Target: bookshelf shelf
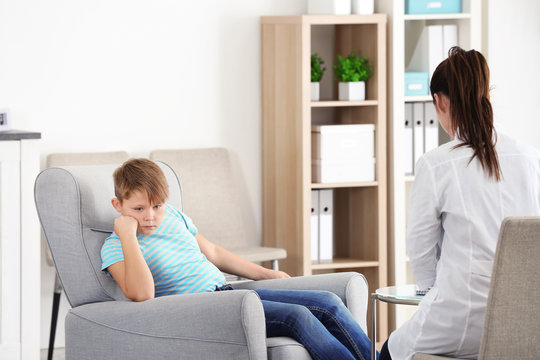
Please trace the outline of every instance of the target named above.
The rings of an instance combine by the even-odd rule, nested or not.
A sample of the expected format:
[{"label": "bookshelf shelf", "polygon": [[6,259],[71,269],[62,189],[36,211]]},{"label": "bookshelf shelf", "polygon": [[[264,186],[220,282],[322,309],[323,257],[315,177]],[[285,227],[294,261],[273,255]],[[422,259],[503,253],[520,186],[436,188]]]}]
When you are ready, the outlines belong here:
[{"label": "bookshelf shelf", "polygon": [[432,95],[425,95],[423,96],[405,96],[404,98],[404,102],[426,102],[431,101],[433,100],[431,96]]},{"label": "bookshelf shelf", "polygon": [[[280,262],[280,268],[293,276],[344,271],[358,271],[366,277],[371,292],[387,284],[387,161],[387,77],[387,18],[385,14],[336,16],[314,15],[275,17],[262,17],[261,22],[262,56],[262,118],[263,242],[265,246],[286,248],[288,257]],[[322,124],[342,125],[351,124],[373,124],[374,128],[375,181],[339,183],[312,183],[312,165],[311,136],[312,126]],[[366,101],[310,100],[310,56],[316,52],[330,65],[338,55],[347,55],[353,50],[362,56],[366,56],[374,69],[372,77],[366,82]],[[328,263],[312,263],[311,240],[312,193],[314,189],[332,189],[332,205],[333,261]],[[327,73],[321,82],[321,99],[338,99],[337,85]],[[378,319],[378,337],[387,338],[387,307],[380,305]]]},{"label": "bookshelf shelf", "polygon": [[340,101],[325,100],[321,101],[312,101],[310,106],[314,108],[319,107],[343,107],[364,106],[376,106],[380,103],[376,100],[354,101]]},{"label": "bookshelf shelf", "polygon": [[425,20],[440,20],[463,19],[469,19],[471,18],[471,14],[467,13],[456,13],[452,14],[412,14],[404,15],[403,19],[406,21]]},{"label": "bookshelf shelf", "polygon": [[311,188],[314,189],[322,189],[341,188],[345,188],[366,187],[375,187],[379,186],[377,181],[372,181],[374,182],[364,182],[342,183],[312,183]]},{"label": "bookshelf shelf", "polygon": [[334,258],[332,262],[328,263],[312,263],[312,270],[325,270],[338,269],[361,268],[368,268],[379,267],[379,261],[369,261],[347,258]]}]

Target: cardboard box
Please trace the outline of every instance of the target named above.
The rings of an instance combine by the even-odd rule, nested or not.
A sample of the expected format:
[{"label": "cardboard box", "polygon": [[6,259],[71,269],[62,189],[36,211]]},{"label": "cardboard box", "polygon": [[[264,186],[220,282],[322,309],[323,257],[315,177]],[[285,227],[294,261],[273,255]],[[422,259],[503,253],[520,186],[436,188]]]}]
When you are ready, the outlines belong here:
[{"label": "cardboard box", "polygon": [[312,159],[333,160],[354,159],[354,160],[370,158],[374,158],[374,136],[375,126],[372,124],[353,124],[349,125],[318,125],[312,126],[311,138],[312,144]]},{"label": "cardboard box", "polygon": [[329,183],[375,181],[375,158],[368,158],[354,161],[348,160],[330,160],[312,159],[312,182],[317,183]]},{"label": "cardboard box", "polygon": [[405,14],[430,14],[453,13],[462,13],[462,4],[461,0],[405,0]]},{"label": "cardboard box", "polygon": [[351,14],[351,0],[308,0],[308,14],[325,14],[342,15],[346,15]]},{"label": "cardboard box", "polygon": [[425,72],[405,72],[405,96],[414,96],[429,95],[429,73]]}]

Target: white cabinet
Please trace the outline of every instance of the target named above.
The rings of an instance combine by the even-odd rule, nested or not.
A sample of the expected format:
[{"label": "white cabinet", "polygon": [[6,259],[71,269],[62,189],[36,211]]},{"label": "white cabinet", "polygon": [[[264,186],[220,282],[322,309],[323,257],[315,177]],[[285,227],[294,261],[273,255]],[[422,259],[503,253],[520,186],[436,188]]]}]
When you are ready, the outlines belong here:
[{"label": "white cabinet", "polygon": [[40,351],[40,238],[39,223],[34,203],[33,190],[35,179],[39,171],[39,158],[38,141],[40,134],[13,130],[0,132],[0,359],[39,359]]},{"label": "white cabinet", "polygon": [[[390,156],[389,175],[390,212],[389,233],[389,285],[401,285],[415,282],[409,266],[405,242],[409,191],[415,176],[405,176],[407,162],[405,158],[408,153],[405,147],[405,103],[432,102],[431,96],[405,96],[405,72],[412,71],[429,72],[428,50],[425,42],[420,39],[425,28],[432,25],[457,25],[457,44],[466,50],[473,49],[483,52],[482,22],[483,0],[462,0],[462,13],[450,14],[405,14],[405,0],[377,0],[376,11],[389,14],[388,74],[389,92],[388,112],[389,118],[389,152]],[[409,318],[415,307],[396,306],[394,325],[391,318],[390,328],[398,327]],[[439,142],[443,143],[450,139],[442,133]]]}]

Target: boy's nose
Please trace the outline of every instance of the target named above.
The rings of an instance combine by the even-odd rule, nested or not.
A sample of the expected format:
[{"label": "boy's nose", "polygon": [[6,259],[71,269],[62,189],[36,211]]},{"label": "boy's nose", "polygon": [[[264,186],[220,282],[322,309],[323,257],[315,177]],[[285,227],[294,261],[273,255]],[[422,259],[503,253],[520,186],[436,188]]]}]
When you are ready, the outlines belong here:
[{"label": "boy's nose", "polygon": [[145,216],[145,220],[152,220],[154,217],[154,212],[151,208],[150,210],[146,212]]}]

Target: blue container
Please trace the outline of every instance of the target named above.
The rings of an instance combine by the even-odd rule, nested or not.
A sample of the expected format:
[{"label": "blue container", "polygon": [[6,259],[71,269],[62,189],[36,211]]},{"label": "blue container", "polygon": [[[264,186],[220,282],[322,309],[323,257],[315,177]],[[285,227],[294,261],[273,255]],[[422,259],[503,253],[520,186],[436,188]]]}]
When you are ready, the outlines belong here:
[{"label": "blue container", "polygon": [[453,13],[462,13],[462,4],[461,0],[405,0],[405,14],[430,14]]},{"label": "blue container", "polygon": [[405,96],[420,96],[429,94],[429,76],[428,72],[405,72]]}]

